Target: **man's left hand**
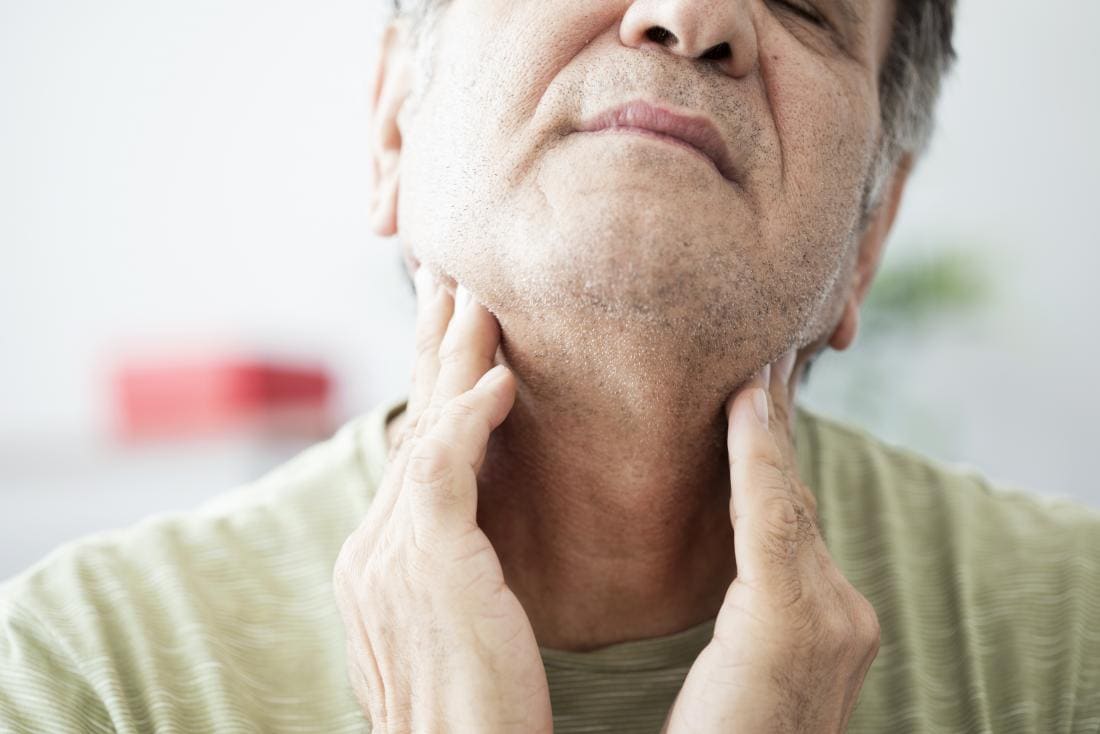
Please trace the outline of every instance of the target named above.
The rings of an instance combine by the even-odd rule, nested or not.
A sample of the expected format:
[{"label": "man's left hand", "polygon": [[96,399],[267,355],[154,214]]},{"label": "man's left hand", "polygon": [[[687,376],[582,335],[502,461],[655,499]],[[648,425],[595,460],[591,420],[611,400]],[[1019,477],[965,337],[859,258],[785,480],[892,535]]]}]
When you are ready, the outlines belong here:
[{"label": "man's left hand", "polygon": [[715,624],[714,636],[694,663],[666,721],[665,732],[703,734],[714,732],[845,732],[864,679],[879,649],[880,629],[873,606],[845,578],[832,559],[819,530],[814,497],[798,478],[794,456],[791,415],[793,351],[773,365],[768,365],[730,399],[725,408],[729,417],[728,447],[731,472],[731,517],[734,527],[737,574],[726,595]]}]

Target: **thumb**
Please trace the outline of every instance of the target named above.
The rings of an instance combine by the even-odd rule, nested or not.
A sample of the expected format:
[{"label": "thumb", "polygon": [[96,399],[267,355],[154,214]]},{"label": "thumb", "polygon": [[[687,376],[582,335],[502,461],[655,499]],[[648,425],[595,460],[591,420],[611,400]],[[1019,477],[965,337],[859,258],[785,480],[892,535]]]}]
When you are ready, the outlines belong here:
[{"label": "thumb", "polygon": [[739,580],[759,588],[763,585],[781,583],[792,574],[799,574],[798,559],[801,544],[814,538],[814,525],[798,492],[784,454],[769,428],[771,418],[767,396],[768,372],[766,367],[740,390],[727,404],[730,417],[727,441],[729,456],[731,489],[730,508]]}]

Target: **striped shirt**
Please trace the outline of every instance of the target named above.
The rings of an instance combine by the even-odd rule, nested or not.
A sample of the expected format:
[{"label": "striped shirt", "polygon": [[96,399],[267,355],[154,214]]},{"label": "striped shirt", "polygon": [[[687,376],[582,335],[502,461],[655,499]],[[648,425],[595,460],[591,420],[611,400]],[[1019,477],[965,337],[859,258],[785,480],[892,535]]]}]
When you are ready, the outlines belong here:
[{"label": "striped shirt", "polygon": [[[264,476],[191,511],[154,516],[128,528],[68,542],[0,588],[0,732],[370,732],[345,676],[344,633],[330,583],[336,554],[365,512],[385,466],[387,421],[405,407],[393,400],[346,424],[334,435]],[[992,486],[975,473],[937,463],[800,408],[796,422],[799,470],[818,500],[823,536],[840,570],[875,607],[882,630],[881,648],[862,689],[849,732],[1100,732],[1100,513],[1066,501],[1049,500]],[[710,638],[713,620],[668,636],[626,642],[587,652],[542,649],[557,732],[657,732],[693,660]]]}]

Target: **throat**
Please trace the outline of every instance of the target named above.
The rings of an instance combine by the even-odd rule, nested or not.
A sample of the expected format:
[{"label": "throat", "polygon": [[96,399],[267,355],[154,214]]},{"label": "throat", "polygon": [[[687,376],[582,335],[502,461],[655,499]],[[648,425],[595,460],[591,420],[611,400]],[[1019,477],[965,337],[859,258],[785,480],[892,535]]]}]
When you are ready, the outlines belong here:
[{"label": "throat", "polygon": [[520,397],[508,419],[491,437],[479,478],[478,522],[500,556],[507,583],[525,607],[541,646],[563,650],[589,650],[611,644],[679,632],[714,617],[736,572],[729,507],[729,474],[724,437],[724,417],[693,430],[684,425],[632,427],[591,420],[578,421],[557,410],[546,414]]}]

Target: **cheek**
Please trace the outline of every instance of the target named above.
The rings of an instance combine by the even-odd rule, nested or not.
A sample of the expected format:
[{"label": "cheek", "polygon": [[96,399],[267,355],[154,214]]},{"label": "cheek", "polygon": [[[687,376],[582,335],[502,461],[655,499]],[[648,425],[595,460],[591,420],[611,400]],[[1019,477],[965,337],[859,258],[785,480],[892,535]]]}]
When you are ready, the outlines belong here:
[{"label": "cheek", "polygon": [[[529,147],[525,128],[556,73],[584,43],[577,30],[565,35],[549,25],[550,4],[528,0],[452,0],[432,30],[427,48],[430,56],[420,65],[431,73],[418,78],[418,101],[407,130],[403,130],[402,207],[410,213],[432,211],[435,217],[457,215],[488,203],[499,203],[510,180],[524,167],[523,155]],[[532,39],[553,39],[552,47]],[[409,218],[402,235],[411,235]]]},{"label": "cheek", "polygon": [[764,74],[780,149],[781,182],[767,227],[773,240],[790,248],[791,255],[806,265],[813,263],[820,276],[839,267],[859,223],[863,188],[873,155],[877,129],[874,97],[853,70],[834,71],[817,60],[811,62],[792,53],[775,52],[768,55]]},{"label": "cheek", "polygon": [[[399,195],[398,226],[401,239],[422,260],[441,263],[445,244],[473,225],[465,221],[492,197],[486,190],[492,178],[491,160],[486,154],[493,144],[493,131],[485,122],[497,114],[507,90],[513,88],[500,75],[500,67],[486,58],[500,51],[480,28],[480,16],[490,9],[486,7],[461,8],[457,6],[479,4],[455,2],[440,18],[421,52],[431,58],[424,58],[418,68],[431,72],[416,79],[415,104],[410,112],[407,127],[402,130],[402,152]],[[483,74],[473,71],[484,62]]]},{"label": "cheek", "polygon": [[778,173],[762,225],[771,248],[768,266],[789,295],[785,315],[792,329],[803,331],[803,341],[826,329],[830,301],[843,286],[850,253],[856,245],[864,182],[872,157],[877,129],[877,92],[863,80],[863,72],[848,68],[830,68],[818,57],[810,57],[805,47],[786,45],[779,39],[761,59],[762,74],[776,131]]},{"label": "cheek", "polygon": [[776,130],[783,170],[783,184],[780,195],[785,198],[787,207],[813,207],[831,209],[853,221],[857,218],[863,180],[871,162],[877,128],[873,92],[863,81],[863,73],[844,67],[833,68],[818,60],[808,61],[805,50],[800,54],[779,50],[767,55],[763,73]]},{"label": "cheek", "polygon": [[601,29],[600,21],[605,15],[608,23],[615,21],[605,8],[599,18],[586,11],[588,0],[548,3],[543,0],[448,0],[452,3],[434,32],[434,71],[425,96],[425,126],[449,139],[451,150],[464,149],[496,162],[504,170],[508,157],[523,147],[520,143],[543,103],[565,108],[573,100],[547,99],[547,91],[555,79]]},{"label": "cheek", "polygon": [[460,253],[447,253],[446,248],[456,249],[467,239],[489,242],[505,235],[506,223],[493,214],[518,206],[514,195],[524,179],[531,175],[548,139],[547,128],[559,123],[556,119],[531,123],[538,118],[540,104],[562,116],[573,111],[579,100],[561,98],[551,85],[565,67],[583,51],[590,40],[615,22],[614,8],[584,0],[549,3],[539,0],[447,0],[451,3],[432,33],[431,77],[427,79],[404,141],[399,204],[400,235],[418,253],[441,262]]}]

